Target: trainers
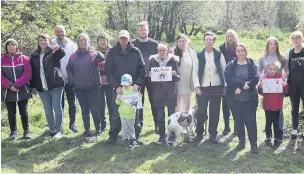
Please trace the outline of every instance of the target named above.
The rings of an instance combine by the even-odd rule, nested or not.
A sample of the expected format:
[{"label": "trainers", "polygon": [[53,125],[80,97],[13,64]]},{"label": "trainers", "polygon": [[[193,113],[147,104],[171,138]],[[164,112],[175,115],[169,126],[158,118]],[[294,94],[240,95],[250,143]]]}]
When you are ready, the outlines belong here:
[{"label": "trainers", "polygon": [[227,129],[226,126],[222,134],[224,136],[228,135],[231,131],[232,130],[228,127]]},{"label": "trainers", "polygon": [[218,137],[216,136],[210,136],[208,140],[210,140],[208,141],[214,144],[218,144]]},{"label": "trainers", "polygon": [[110,137],[104,142],[107,144],[115,144],[117,142],[117,138]]},{"label": "trainers", "polygon": [[235,149],[239,151],[243,150],[244,148],[245,150],[245,143],[243,142],[239,142],[239,143],[236,147]]},{"label": "trainers", "polygon": [[28,131],[27,131],[23,133],[23,139],[32,139],[32,136],[30,132]]},{"label": "trainers", "polygon": [[259,153],[258,149],[256,145],[252,145],[254,146],[251,146],[251,150],[250,150],[252,154],[258,154]]},{"label": "trainers", "polygon": [[62,136],[63,136],[61,132],[60,131],[56,133],[53,137],[53,138],[58,139],[62,138]]},{"label": "trainers", "polygon": [[170,134],[168,140],[167,144],[168,143],[169,144],[173,144],[175,142],[176,136],[174,132]]},{"label": "trainers", "polygon": [[45,138],[51,138],[57,133],[55,132],[51,131],[47,133],[46,132]]},{"label": "trainers", "polygon": [[279,148],[282,143],[282,140],[278,139],[275,139],[274,142],[274,149],[275,149]]},{"label": "trainers", "polygon": [[266,146],[271,147],[272,147],[272,143],[270,138],[267,138],[265,141]]},{"label": "trainers", "polygon": [[127,148],[127,149],[131,149],[132,148],[131,141],[128,139],[124,139],[123,142],[123,146]]},{"label": "trainers", "polygon": [[7,139],[10,140],[14,140],[17,136],[17,132],[13,131],[13,133],[12,131]]},{"label": "trainers", "polygon": [[202,138],[203,140],[203,135],[196,135],[192,140],[195,142],[201,142]]},{"label": "trainers", "polygon": [[136,140],[135,140],[138,145],[143,145],[144,143],[139,136]]},{"label": "trainers", "polygon": [[87,138],[92,137],[92,135],[90,131],[85,131],[82,136]]},{"label": "trainers", "polygon": [[72,132],[77,133],[78,133],[78,130],[76,124],[74,123],[75,124],[71,124],[69,128]]},{"label": "trainers", "polygon": [[291,139],[293,140],[297,139],[297,130],[293,130],[292,132]]},{"label": "trainers", "polygon": [[166,142],[165,137],[160,137],[158,141],[155,143],[160,144],[166,144]]}]

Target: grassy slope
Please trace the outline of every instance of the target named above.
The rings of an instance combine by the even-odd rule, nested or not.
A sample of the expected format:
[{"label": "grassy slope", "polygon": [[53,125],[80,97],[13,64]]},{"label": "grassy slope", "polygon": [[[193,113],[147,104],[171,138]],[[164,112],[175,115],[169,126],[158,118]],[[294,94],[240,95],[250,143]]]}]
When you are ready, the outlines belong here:
[{"label": "grassy slope", "polygon": [[[237,152],[233,150],[239,140],[231,135],[224,137],[220,135],[222,144],[214,145],[204,141],[198,148],[190,144],[184,144],[183,147],[173,149],[169,147],[156,145],[154,142],[159,138],[153,131],[154,130],[150,107],[147,100],[145,106],[145,118],[143,132],[143,139],[147,145],[134,148],[131,153],[119,145],[109,146],[102,142],[108,138],[108,132],[103,133],[103,138],[87,142],[80,137],[83,130],[80,109],[79,105],[77,108],[77,118],[76,122],[80,130],[80,134],[73,134],[67,129],[69,120],[67,110],[65,110],[64,125],[65,137],[60,140],[44,139],[42,135],[47,129],[47,124],[42,105],[37,95],[36,97],[30,100],[29,109],[30,116],[31,130],[36,138],[30,141],[17,140],[12,142],[5,140],[9,132],[6,109],[3,103],[1,109],[2,113],[1,124],[2,137],[1,146],[2,154],[1,159],[1,163],[2,172],[120,172],[222,172],[304,172],[304,146],[302,142],[291,142],[286,137],[283,147],[277,151],[267,148],[263,143],[264,113],[260,106],[257,114],[258,136],[260,155],[251,155],[249,151],[250,149],[248,142],[245,151]],[[265,41],[246,39],[240,39],[249,46],[249,56],[256,60],[260,56],[264,49]],[[285,123],[288,127],[291,124],[289,99],[286,99],[284,107],[285,117]],[[194,48],[197,50],[201,50],[201,37],[191,37]],[[284,41],[281,45],[283,52],[289,47],[288,42]],[[18,114],[18,122],[19,134],[22,135],[22,128]],[[218,129],[220,133],[223,129],[222,114]],[[223,40],[223,36],[217,38],[216,48]]]}]

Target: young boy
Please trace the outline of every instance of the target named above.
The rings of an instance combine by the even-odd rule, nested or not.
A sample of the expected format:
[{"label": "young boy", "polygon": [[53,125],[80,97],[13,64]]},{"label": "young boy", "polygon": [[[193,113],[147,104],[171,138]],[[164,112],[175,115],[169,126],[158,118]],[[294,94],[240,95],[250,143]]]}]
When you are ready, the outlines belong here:
[{"label": "young boy", "polygon": [[117,95],[116,104],[120,106],[119,107],[118,111],[120,115],[121,122],[122,128],[122,132],[123,144],[126,148],[130,149],[133,145],[133,141],[136,139],[135,136],[135,131],[134,127],[136,114],[136,110],[140,104],[139,105],[141,95],[139,92],[135,92],[133,91],[132,82],[132,77],[128,74],[124,74],[121,78],[121,82],[123,94],[121,95]]},{"label": "young boy", "polygon": [[[283,136],[283,132],[279,127],[279,122],[280,110],[282,109],[283,103],[283,96],[285,96],[281,93],[264,93],[263,90],[262,86],[263,82],[261,82],[259,86],[259,93],[264,96],[263,97],[263,107],[265,111],[266,119],[266,138],[265,142],[267,146],[271,147],[272,145],[271,139],[272,137],[272,130],[271,128],[273,123],[275,141],[274,139],[274,148],[278,148],[282,142]],[[265,76],[264,79],[283,79],[282,75],[278,72],[278,69],[280,69],[280,62],[276,61],[269,63],[267,67],[267,71],[268,75]],[[283,93],[287,93],[288,91],[288,87],[287,82],[283,81]]]}]

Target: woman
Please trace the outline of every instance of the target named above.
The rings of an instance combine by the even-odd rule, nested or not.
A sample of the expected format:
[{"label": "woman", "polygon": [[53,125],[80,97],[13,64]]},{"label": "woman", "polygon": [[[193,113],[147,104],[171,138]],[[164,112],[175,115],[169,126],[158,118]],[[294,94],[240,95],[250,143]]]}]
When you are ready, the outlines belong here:
[{"label": "woman", "polygon": [[[100,106],[101,104],[100,110],[101,124],[101,128],[102,132],[104,130],[106,126],[105,107],[105,97],[106,99],[109,115],[113,114],[112,113],[112,103],[111,105],[112,97],[112,93],[113,89],[109,86],[106,75],[105,66],[105,61],[104,61],[100,63],[99,64],[100,80],[101,84],[100,91],[99,90],[100,96]],[[104,54],[106,56],[109,51],[109,50],[111,47],[109,41],[109,39],[107,35],[103,33],[97,37],[98,48],[97,50]]]},{"label": "woman", "polygon": [[90,128],[90,112],[92,114],[96,131],[95,136],[100,137],[102,132],[101,127],[100,109],[99,102],[99,95],[100,79],[99,75],[98,64],[105,60],[102,53],[92,50],[90,46],[90,41],[89,36],[85,33],[80,33],[77,38],[78,50],[72,54],[67,66],[68,79],[69,83],[75,87],[76,96],[78,99],[82,111],[82,115],[85,131],[83,135],[85,137],[91,137]]},{"label": "woman", "polygon": [[13,39],[8,39],[5,43],[5,52],[3,56],[1,56],[1,73],[2,101],[5,102],[8,113],[8,118],[11,132],[8,138],[11,140],[17,137],[16,109],[16,102],[18,106],[24,133],[23,134],[23,139],[31,139],[31,135],[29,130],[28,111],[28,99],[31,98],[31,94],[28,88],[29,82],[32,75],[32,71],[30,63],[28,58],[19,51],[18,47],[18,43]]},{"label": "woman", "polygon": [[[237,33],[233,30],[232,29],[228,29],[226,33],[226,41],[218,47],[224,56],[227,65],[230,61],[232,61],[236,56],[236,51],[235,53],[236,47],[236,45],[239,43]],[[234,119],[233,111],[232,111],[234,106],[233,105],[234,102],[230,101],[230,98],[229,98],[225,96],[222,99],[222,107],[223,117],[225,125],[223,133],[222,133],[224,136],[229,134],[231,130],[229,124],[230,110]],[[237,135],[235,124],[234,125],[234,135]]]},{"label": "woman", "polygon": [[[283,79],[284,78],[288,77],[288,65],[285,58],[281,52],[280,51],[279,42],[277,38],[275,37],[270,37],[267,39],[266,48],[264,53],[261,58],[260,56],[259,63],[259,67],[260,79],[263,79],[267,74],[267,68],[268,64],[274,61],[278,61],[281,63],[281,67],[278,71],[282,74],[282,70],[284,69]],[[279,126],[280,130],[283,131],[284,123],[283,110],[280,111]]]},{"label": "woman", "polygon": [[194,89],[193,88],[192,74],[193,66],[193,59],[197,59],[197,52],[190,48],[188,44],[189,42],[188,38],[184,35],[181,35],[176,38],[176,46],[173,50],[174,55],[178,56],[180,59],[179,64],[178,62],[180,74],[180,80],[177,84],[177,104],[176,111],[177,113],[180,109],[180,105],[182,102],[182,111],[184,112],[189,110],[191,101],[191,95]]},{"label": "woman", "polygon": [[[158,54],[150,56],[149,70],[149,74],[150,78],[153,75],[152,68],[165,67],[172,67],[172,81],[152,81],[153,103],[156,108],[157,112],[157,120],[159,124],[159,140],[156,142],[159,144],[166,144],[165,133],[165,113],[164,109],[167,105],[168,113],[168,117],[175,112],[175,108],[177,104],[177,87],[176,83],[179,79],[178,65],[175,57],[171,54],[169,54],[169,48],[168,44],[164,43],[159,43],[157,48]],[[171,133],[170,138],[172,134]],[[171,137],[174,138],[174,136]]]},{"label": "woman", "polygon": [[[38,45],[37,49],[32,53],[30,61],[32,67],[33,73],[33,77],[30,83],[31,88],[35,88],[38,92],[44,106],[45,114],[46,115],[49,128],[49,136],[56,138],[62,138],[62,123],[63,119],[62,100],[62,95],[63,91],[64,83],[63,77],[60,68],[60,61],[65,55],[64,50],[57,45],[50,45],[50,36],[47,34],[42,34],[38,36]],[[54,108],[55,114],[55,120],[53,110]]]},{"label": "woman", "polygon": [[236,148],[237,150],[241,150],[245,148],[245,130],[244,126],[246,126],[251,146],[251,153],[258,154],[257,143],[257,134],[256,115],[256,111],[258,104],[258,96],[256,86],[259,81],[259,75],[257,67],[252,59],[247,58],[247,47],[243,44],[238,44],[236,48],[236,52],[237,58],[230,62],[225,69],[225,77],[227,84],[227,89],[226,93],[227,97],[231,97],[234,98],[235,110],[235,121],[237,128],[239,143]]}]

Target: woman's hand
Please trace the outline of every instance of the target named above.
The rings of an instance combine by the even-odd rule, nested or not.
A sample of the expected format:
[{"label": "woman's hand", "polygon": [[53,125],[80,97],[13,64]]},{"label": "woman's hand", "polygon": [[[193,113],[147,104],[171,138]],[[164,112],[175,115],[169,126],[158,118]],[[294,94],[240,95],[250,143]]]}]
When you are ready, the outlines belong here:
[{"label": "woman's hand", "polygon": [[246,90],[249,89],[248,83],[250,82],[246,82],[243,88],[244,89]]},{"label": "woman's hand", "polygon": [[196,87],[195,90],[196,95],[201,95],[201,92],[200,87]]},{"label": "woman's hand", "polygon": [[241,91],[238,87],[235,91],[235,94],[238,95],[242,92]]},{"label": "woman's hand", "polygon": [[57,51],[60,47],[58,44],[54,44],[53,46],[52,44],[52,49],[53,53]]}]

